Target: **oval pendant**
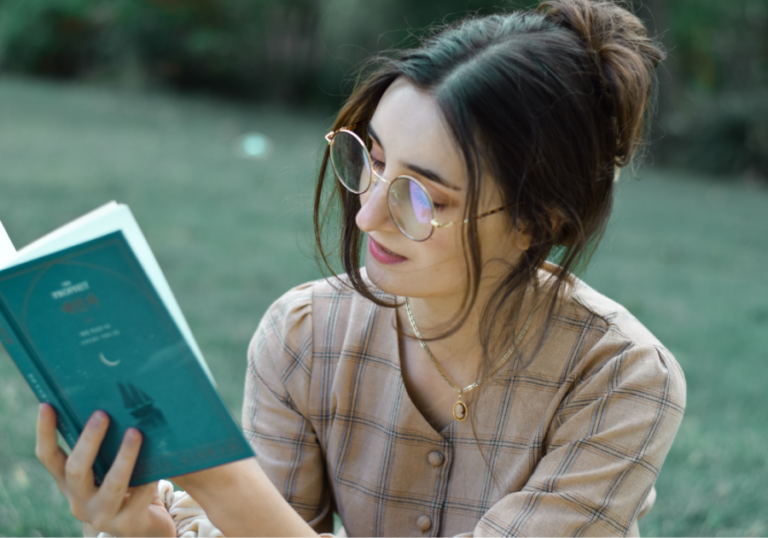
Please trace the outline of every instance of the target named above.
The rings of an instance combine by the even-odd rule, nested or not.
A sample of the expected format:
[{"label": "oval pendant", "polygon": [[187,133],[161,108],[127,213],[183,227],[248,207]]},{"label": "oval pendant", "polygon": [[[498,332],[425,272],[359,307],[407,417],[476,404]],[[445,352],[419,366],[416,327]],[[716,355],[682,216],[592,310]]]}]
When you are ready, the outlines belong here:
[{"label": "oval pendant", "polygon": [[453,407],[453,414],[454,418],[458,421],[462,421],[466,419],[468,412],[467,407],[465,403],[461,401],[457,401]]}]

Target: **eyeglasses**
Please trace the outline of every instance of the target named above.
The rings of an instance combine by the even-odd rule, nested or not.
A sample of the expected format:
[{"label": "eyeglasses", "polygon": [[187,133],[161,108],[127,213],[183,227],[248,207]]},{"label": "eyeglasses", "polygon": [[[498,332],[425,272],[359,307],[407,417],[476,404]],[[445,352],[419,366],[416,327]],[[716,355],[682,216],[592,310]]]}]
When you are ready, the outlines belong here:
[{"label": "eyeglasses", "polygon": [[[376,177],[388,185],[387,200],[389,212],[398,229],[409,239],[420,242],[429,239],[436,228],[445,228],[458,224],[468,224],[469,219],[457,222],[439,223],[436,219],[436,208],[428,191],[420,181],[410,176],[402,175],[390,181],[383,177],[374,170],[373,162],[369,150],[369,146],[354,130],[358,124],[327,133],[325,137],[330,146],[330,160],[336,176],[343,186],[352,193],[363,194],[370,188]],[[514,203],[477,215],[478,219],[512,208]]]}]

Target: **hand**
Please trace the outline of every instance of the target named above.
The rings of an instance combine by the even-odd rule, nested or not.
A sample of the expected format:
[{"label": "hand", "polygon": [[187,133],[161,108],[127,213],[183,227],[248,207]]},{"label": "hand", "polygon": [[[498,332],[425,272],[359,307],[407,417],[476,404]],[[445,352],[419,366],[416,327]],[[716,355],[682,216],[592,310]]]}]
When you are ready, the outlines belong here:
[{"label": "hand", "polygon": [[115,460],[100,487],[96,486],[92,467],[109,425],[109,417],[103,411],[96,411],[90,418],[68,458],[57,442],[55,412],[49,404],[41,404],[38,423],[36,455],[54,478],[59,488],[68,500],[72,514],[78,519],[99,531],[119,536],[176,536],[175,525],[157,492],[157,482],[134,487],[128,485],[142,442],[141,433],[134,428],[128,428]]}]

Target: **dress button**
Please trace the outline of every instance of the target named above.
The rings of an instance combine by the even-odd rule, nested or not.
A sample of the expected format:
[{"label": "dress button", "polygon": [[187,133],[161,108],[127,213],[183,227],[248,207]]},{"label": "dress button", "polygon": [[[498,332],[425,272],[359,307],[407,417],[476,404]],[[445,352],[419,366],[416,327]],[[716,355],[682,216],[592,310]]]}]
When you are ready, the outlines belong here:
[{"label": "dress button", "polygon": [[422,532],[426,532],[430,530],[432,525],[432,521],[430,517],[426,515],[420,515],[417,520],[417,524]]},{"label": "dress button", "polygon": [[428,456],[428,460],[432,466],[437,467],[443,463],[444,459],[443,455],[439,451],[435,450],[430,452]]}]

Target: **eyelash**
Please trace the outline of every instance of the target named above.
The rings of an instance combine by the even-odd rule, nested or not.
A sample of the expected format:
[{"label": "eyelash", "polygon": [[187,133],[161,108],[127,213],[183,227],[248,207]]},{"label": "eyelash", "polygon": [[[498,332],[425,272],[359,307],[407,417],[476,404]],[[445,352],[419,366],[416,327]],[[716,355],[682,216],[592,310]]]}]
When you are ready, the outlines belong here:
[{"label": "eyelash", "polygon": [[381,174],[383,171],[385,166],[382,162],[378,160],[373,157],[371,157],[373,169],[378,173]]},{"label": "eyelash", "polygon": [[[371,156],[372,166],[374,171],[379,174],[382,174],[386,164],[382,162],[375,158]],[[440,211],[447,207],[447,204],[442,204],[433,201],[436,211]]]}]

